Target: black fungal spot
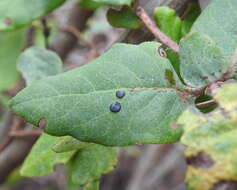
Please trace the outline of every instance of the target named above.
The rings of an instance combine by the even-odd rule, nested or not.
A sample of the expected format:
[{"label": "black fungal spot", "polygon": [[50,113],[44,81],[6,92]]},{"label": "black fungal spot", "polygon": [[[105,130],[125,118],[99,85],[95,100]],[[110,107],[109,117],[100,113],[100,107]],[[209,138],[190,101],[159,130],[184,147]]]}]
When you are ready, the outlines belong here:
[{"label": "black fungal spot", "polygon": [[165,51],[162,46],[162,45],[158,47],[158,52],[161,57],[167,57],[167,55]]},{"label": "black fungal spot", "polygon": [[111,112],[115,112],[115,113],[120,111],[121,109],[121,104],[118,102],[114,102],[116,103],[112,103],[110,106],[110,110]]},{"label": "black fungal spot", "polygon": [[124,90],[120,90],[116,92],[116,97],[121,99],[122,98],[125,96],[125,91]]},{"label": "black fungal spot", "polygon": [[187,164],[193,166],[195,168],[209,168],[213,166],[214,165],[214,161],[212,160],[210,156],[203,152],[199,152],[196,156],[194,156],[187,158]]}]

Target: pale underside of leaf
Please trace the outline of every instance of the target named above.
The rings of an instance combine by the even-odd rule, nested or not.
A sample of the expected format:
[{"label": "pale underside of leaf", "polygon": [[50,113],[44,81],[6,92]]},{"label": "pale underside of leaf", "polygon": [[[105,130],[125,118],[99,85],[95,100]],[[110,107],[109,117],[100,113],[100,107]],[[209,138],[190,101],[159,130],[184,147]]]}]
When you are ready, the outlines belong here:
[{"label": "pale underside of leaf", "polygon": [[200,88],[212,82],[219,80],[227,70],[229,65],[228,60],[223,53],[219,47],[210,37],[205,34],[201,32],[193,32],[180,41],[180,60],[181,64],[180,69],[181,75],[185,83],[192,87]]}]

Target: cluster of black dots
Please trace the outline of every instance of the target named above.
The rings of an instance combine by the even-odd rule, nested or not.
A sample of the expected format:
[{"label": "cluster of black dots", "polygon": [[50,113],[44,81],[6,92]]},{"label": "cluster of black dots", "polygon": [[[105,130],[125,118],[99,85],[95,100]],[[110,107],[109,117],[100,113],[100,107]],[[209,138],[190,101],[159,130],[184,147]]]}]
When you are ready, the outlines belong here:
[{"label": "cluster of black dots", "polygon": [[[110,110],[111,112],[115,112],[115,113],[120,111],[121,109],[121,104],[119,102],[115,102],[110,105]],[[116,97],[122,99],[125,95],[125,91],[123,90],[118,90],[120,91],[116,91]]]}]

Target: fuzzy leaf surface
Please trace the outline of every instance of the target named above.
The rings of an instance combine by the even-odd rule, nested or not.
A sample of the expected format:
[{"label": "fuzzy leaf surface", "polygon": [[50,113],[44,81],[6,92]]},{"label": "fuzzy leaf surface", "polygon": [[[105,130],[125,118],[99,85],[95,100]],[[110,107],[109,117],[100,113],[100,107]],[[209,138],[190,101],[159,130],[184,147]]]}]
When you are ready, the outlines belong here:
[{"label": "fuzzy leaf surface", "polygon": [[[44,130],[49,134],[57,136],[67,135],[72,136],[82,141],[99,143],[106,145],[123,146],[138,143],[164,143],[177,141],[181,134],[181,130],[171,128],[169,124],[177,119],[189,103],[183,93],[172,88],[174,86],[181,88],[183,87],[167,58],[160,57],[156,50],[161,44],[154,42],[150,42],[139,45],[130,45],[120,44],[116,45],[109,51],[99,58],[83,67],[61,74],[37,81],[30,86],[19,93],[11,102],[12,109],[18,114],[22,116],[29,122],[37,126],[41,118],[45,118],[48,122]],[[110,105],[115,102],[119,102],[121,105],[121,111],[116,113],[110,111]],[[117,98],[115,94],[119,90],[124,90],[126,95],[121,99]]]},{"label": "fuzzy leaf surface", "polygon": [[222,74],[227,71],[228,65],[228,60],[224,56],[221,50],[217,44],[210,37],[205,34],[201,32],[193,32],[180,41],[180,60],[181,64],[180,71],[181,75],[186,83],[187,84],[193,87],[201,87],[206,85],[221,78]]}]

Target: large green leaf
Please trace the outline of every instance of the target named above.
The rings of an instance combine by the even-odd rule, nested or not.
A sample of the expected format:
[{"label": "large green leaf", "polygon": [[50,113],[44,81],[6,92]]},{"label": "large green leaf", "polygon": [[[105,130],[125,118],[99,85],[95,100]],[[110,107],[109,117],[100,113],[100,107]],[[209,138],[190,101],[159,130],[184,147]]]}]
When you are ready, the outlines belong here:
[{"label": "large green leaf", "polygon": [[198,19],[197,19],[192,28],[193,31],[202,31],[213,39],[221,49],[223,53],[223,55],[227,57],[231,57],[234,51],[237,47],[237,37],[236,33],[237,29],[237,1],[235,0],[212,0],[212,1],[208,7],[204,10]]},{"label": "large green leaf", "polygon": [[57,74],[61,72],[62,70],[62,63],[60,58],[54,52],[47,50],[43,48],[35,47],[31,47],[23,52],[19,58],[17,63],[17,67],[20,72],[21,72],[27,83],[27,85],[31,84],[34,81],[38,80],[47,76],[52,76]]},{"label": "large green leaf", "polygon": [[232,180],[237,181],[237,148],[236,150],[237,142],[236,136],[237,134],[237,103],[236,99],[237,95],[237,83],[225,85],[213,96],[219,104],[219,108],[208,114],[203,114],[199,112],[189,110],[184,113],[178,121],[178,123],[184,126],[184,133],[181,139],[182,143],[187,146],[186,153],[185,152],[189,164],[186,179],[189,189],[194,190],[211,190],[216,183]]},{"label": "large green leaf", "polygon": [[221,78],[221,77],[227,70],[229,64],[227,59],[224,57],[223,53],[217,44],[208,36],[200,32],[194,32],[182,39],[180,43],[180,61],[181,63],[180,72],[183,79],[187,84],[193,87],[201,87],[206,85]]},{"label": "large green leaf", "polygon": [[114,167],[117,162],[117,150],[116,150],[112,148],[99,145],[95,145],[79,150],[78,152],[70,162],[69,165],[70,177],[73,184],[80,186],[89,185],[88,183],[94,182],[95,180],[99,179],[101,175],[110,172],[114,169]]},{"label": "large green leaf", "polygon": [[[170,127],[169,124],[177,119],[177,118],[187,106],[187,97],[180,91],[170,88],[175,85],[182,89],[182,84],[178,79],[170,63],[167,59],[160,56],[157,52],[157,48],[161,44],[154,42],[150,42],[139,45],[133,45],[117,44],[109,51],[99,58],[87,65],[69,72],[52,77],[47,78],[33,84],[29,87],[19,93],[11,102],[12,109],[27,120],[37,126],[41,118],[45,118],[48,121],[45,130],[49,134],[58,136],[69,135],[83,141],[99,143],[107,145],[127,145],[137,143],[164,143],[177,141],[181,134],[181,130]],[[121,102],[121,111],[117,113],[111,112],[109,108],[113,102]],[[120,99],[115,96],[117,90],[124,90],[126,94],[124,98]]]},{"label": "large green leaf", "polygon": [[29,24],[34,20],[48,13],[54,9],[58,7],[63,3],[66,1],[64,0],[10,0],[12,1],[6,0],[1,0],[0,3],[0,31],[3,30],[12,30],[23,26],[27,24]]},{"label": "large green leaf", "polygon": [[50,149],[57,141],[61,140],[62,137],[55,137],[45,134],[43,134],[37,141],[35,145],[33,147],[30,153],[24,162],[20,172],[22,176],[26,176],[30,177],[35,176],[44,176],[49,174],[53,172],[53,169],[55,165],[56,164],[69,162],[67,161],[72,157],[75,152],[76,151],[72,151],[63,153],[57,153]]},{"label": "large green leaf", "polygon": [[24,30],[17,30],[19,31],[9,32],[0,32],[0,91],[2,91],[11,88],[15,84],[17,80],[19,75],[16,68],[16,60],[20,53],[21,49],[23,45],[24,37],[23,39],[24,34]]}]

